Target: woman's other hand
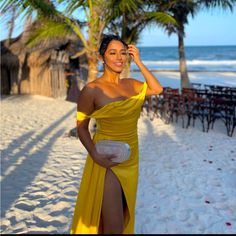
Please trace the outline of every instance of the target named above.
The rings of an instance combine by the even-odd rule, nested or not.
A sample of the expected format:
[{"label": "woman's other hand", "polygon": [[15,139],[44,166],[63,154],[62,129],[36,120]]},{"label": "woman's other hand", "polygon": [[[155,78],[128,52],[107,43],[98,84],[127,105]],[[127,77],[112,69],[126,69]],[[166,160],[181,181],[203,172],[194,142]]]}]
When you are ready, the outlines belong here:
[{"label": "woman's other hand", "polygon": [[128,47],[128,52],[132,58],[135,63],[137,64],[141,62],[139,50],[135,45],[129,44]]}]

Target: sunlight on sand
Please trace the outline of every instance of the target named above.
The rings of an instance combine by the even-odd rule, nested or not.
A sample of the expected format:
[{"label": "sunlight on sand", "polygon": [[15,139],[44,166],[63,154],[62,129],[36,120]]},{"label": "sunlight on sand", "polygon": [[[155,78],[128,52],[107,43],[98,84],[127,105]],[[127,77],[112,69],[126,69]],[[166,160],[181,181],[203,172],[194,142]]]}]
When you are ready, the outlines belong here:
[{"label": "sunlight on sand", "polygon": [[[190,125],[188,129],[182,128],[181,122],[166,124],[161,119],[156,117],[151,121],[149,117],[141,115],[138,124],[139,145],[140,153],[140,169],[136,208],[136,220],[135,233],[223,233],[236,233],[236,164],[236,133],[231,137],[227,137],[225,125],[221,121],[216,122],[214,129],[207,133],[202,132],[201,123],[197,119],[195,126]],[[69,131],[75,127],[76,111],[76,104],[59,99],[48,98],[39,96],[7,96],[1,100],[1,166],[2,170],[1,191],[1,233],[42,233],[47,234],[60,233],[65,234],[69,233],[74,208],[86,158],[87,152],[79,140],[69,135]],[[233,85],[235,80],[231,75],[226,78],[232,78]],[[171,77],[176,73],[169,73]]]}]

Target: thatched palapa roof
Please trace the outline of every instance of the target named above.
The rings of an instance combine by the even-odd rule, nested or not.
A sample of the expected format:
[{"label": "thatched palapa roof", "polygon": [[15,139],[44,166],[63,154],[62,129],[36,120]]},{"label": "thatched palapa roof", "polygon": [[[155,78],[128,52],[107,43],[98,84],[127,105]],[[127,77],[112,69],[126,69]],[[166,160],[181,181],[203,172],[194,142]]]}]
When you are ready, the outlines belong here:
[{"label": "thatched palapa roof", "polygon": [[39,66],[43,64],[48,61],[66,63],[68,62],[70,56],[74,55],[76,52],[82,48],[81,42],[75,34],[70,35],[63,38],[56,38],[48,40],[42,41],[36,45],[32,47],[27,46],[26,43],[30,36],[30,32],[36,28],[38,23],[34,23],[23,32],[22,34],[15,38],[10,40],[10,44],[8,40],[4,40],[0,42],[1,44],[1,66],[5,66],[9,68],[18,67],[20,63],[24,63],[26,54],[28,57],[28,66]]}]

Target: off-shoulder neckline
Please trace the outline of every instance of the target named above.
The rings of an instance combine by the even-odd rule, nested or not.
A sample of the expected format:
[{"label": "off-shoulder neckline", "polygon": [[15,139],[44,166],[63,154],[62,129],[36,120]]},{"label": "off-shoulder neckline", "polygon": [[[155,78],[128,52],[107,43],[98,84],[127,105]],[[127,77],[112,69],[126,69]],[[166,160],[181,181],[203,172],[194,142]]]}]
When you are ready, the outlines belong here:
[{"label": "off-shoulder neckline", "polygon": [[146,85],[146,82],[144,82],[141,89],[139,93],[136,94],[121,100],[118,100],[110,102],[104,105],[98,109],[93,111],[94,112],[90,115],[88,116],[90,116],[96,112],[99,111],[104,108],[115,103],[115,104],[118,103],[125,102],[141,94],[143,90],[144,86],[145,83]]},{"label": "off-shoulder neckline", "polygon": [[[108,103],[104,105],[98,109],[93,111],[90,115],[84,114],[86,113],[81,112],[82,113],[88,117],[91,117],[94,113],[99,111],[105,108],[110,105],[113,105],[117,103],[125,102],[133,98],[138,96],[142,93],[143,89],[145,86],[146,82],[144,82],[141,89],[139,93],[126,98],[125,99],[113,101]],[[77,111],[79,112],[81,111]]]}]

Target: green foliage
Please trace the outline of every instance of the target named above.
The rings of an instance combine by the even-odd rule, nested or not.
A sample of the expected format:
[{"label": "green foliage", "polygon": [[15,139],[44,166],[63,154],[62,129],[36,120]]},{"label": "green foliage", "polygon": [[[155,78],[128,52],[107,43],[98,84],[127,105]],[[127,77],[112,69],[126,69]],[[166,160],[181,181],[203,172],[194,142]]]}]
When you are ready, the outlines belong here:
[{"label": "green foliage", "polygon": [[151,20],[155,21],[155,23],[162,25],[166,25],[170,24],[177,25],[177,24],[175,20],[172,16],[167,14],[168,13],[160,12],[145,12],[144,15],[147,19],[151,19]]},{"label": "green foliage", "polygon": [[[110,3],[110,7],[112,7],[116,10],[118,10],[114,13],[121,13],[125,12],[134,13],[141,8],[139,7],[143,5],[145,1],[139,0],[111,0]],[[119,15],[114,14],[117,16]]]},{"label": "green foliage", "polygon": [[69,1],[71,0],[67,1],[63,0],[59,0],[60,4],[62,2],[66,5],[65,12],[69,13],[67,14],[72,14],[77,10],[81,8],[82,8],[86,9],[84,8],[88,7],[88,1],[84,0],[75,0]]},{"label": "green foliage", "polygon": [[228,10],[233,11],[233,7],[236,3],[236,0],[198,0],[197,3],[201,5],[202,8],[210,9],[213,8],[222,8],[224,10]]},{"label": "green foliage", "polygon": [[53,38],[63,38],[68,35],[73,33],[72,29],[64,22],[58,22],[46,20],[40,22],[41,26],[42,27],[37,27],[35,31],[34,30],[31,36],[28,40],[27,43],[29,46],[33,46],[39,42],[40,41],[45,41],[49,40]]},{"label": "green foliage", "polygon": [[34,13],[32,12],[36,12],[38,16],[42,16],[47,17],[54,15],[58,12],[57,11],[52,1],[42,0],[5,0],[1,7],[1,12],[6,13],[8,9],[14,6],[18,8],[17,9],[20,14],[25,13],[25,15],[28,15]]},{"label": "green foliage", "polygon": [[137,43],[140,35],[142,31],[147,25],[151,24],[156,23],[160,25],[164,24],[175,24],[175,20],[170,15],[165,12],[161,12],[157,10],[153,7],[153,2],[145,0],[147,1],[138,0],[140,1],[128,0],[127,1],[121,0],[114,0],[110,2],[112,2],[113,6],[113,14],[107,27],[108,31],[115,32],[121,36],[123,40],[124,40],[128,43]]},{"label": "green foliage", "polygon": [[153,1],[152,2],[155,6],[156,8],[168,13],[176,20],[177,24],[178,25],[168,24],[164,25],[166,30],[169,34],[173,33],[177,33],[182,30],[184,34],[184,29],[183,25],[188,24],[188,18],[190,14],[193,17],[201,10],[205,9],[216,8],[216,7],[221,8],[224,10],[232,10],[236,2],[236,0],[178,0],[180,1],[173,0]]}]

